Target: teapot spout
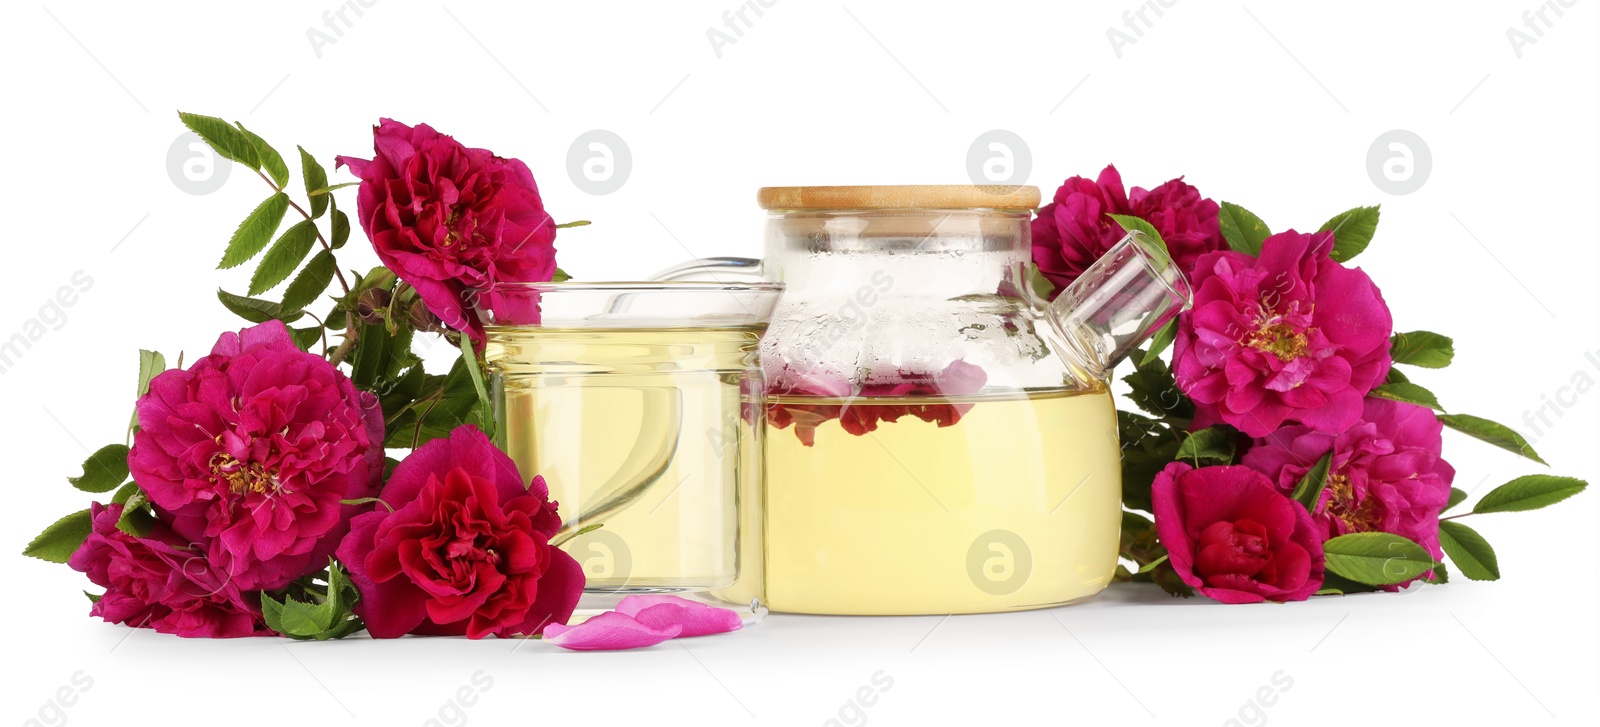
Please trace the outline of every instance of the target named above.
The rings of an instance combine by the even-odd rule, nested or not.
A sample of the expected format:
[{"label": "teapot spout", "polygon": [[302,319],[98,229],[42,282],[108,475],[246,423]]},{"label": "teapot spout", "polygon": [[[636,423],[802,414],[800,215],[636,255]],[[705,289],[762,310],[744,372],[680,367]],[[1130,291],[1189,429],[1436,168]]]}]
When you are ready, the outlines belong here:
[{"label": "teapot spout", "polygon": [[1188,281],[1163,248],[1162,244],[1137,231],[1131,231],[1050,303],[1048,314],[1051,323],[1069,345],[1063,355],[1079,360],[1069,361],[1096,378],[1105,379],[1116,365],[1192,304],[1192,294]]}]

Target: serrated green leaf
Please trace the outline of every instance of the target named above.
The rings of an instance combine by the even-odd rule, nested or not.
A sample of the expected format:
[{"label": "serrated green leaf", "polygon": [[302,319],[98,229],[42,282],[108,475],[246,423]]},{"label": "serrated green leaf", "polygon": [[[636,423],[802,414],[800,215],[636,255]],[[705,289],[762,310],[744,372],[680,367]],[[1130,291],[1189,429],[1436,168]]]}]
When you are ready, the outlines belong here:
[{"label": "serrated green leaf", "polygon": [[334,276],[336,263],[334,256],[330,251],[324,250],[318,252],[293,280],[285,291],[282,306],[284,310],[296,311],[301,310],[316,300],[327,288]]},{"label": "serrated green leaf", "polygon": [[136,483],[128,482],[115,491],[111,500],[111,504],[121,504],[125,505],[135,494],[142,494],[142,491]]},{"label": "serrated green leaf", "polygon": [[1220,230],[1230,249],[1253,256],[1259,256],[1263,241],[1271,235],[1270,229],[1260,218],[1244,208],[1230,202],[1222,202],[1218,216]]},{"label": "serrated green leaf", "polygon": [[1461,572],[1465,576],[1471,580],[1484,581],[1498,580],[1500,576],[1496,554],[1486,540],[1472,528],[1454,521],[1440,521],[1439,526],[1439,536],[1441,548]]},{"label": "serrated green leaf", "polygon": [[1135,371],[1122,378],[1130,387],[1130,397],[1139,408],[1161,418],[1192,419],[1195,411],[1193,403],[1178,388],[1168,366],[1161,359],[1149,360],[1141,358]]},{"label": "serrated green leaf", "polygon": [[1160,358],[1161,353],[1172,344],[1176,336],[1178,325],[1178,318],[1173,318],[1160,328],[1150,341],[1149,348],[1144,354],[1140,363],[1149,363]]},{"label": "serrated green leaf", "polygon": [[245,135],[257,152],[262,167],[281,191],[287,184],[289,179],[289,171],[281,155],[260,137],[247,129],[240,122],[235,122],[235,126]]},{"label": "serrated green leaf", "polygon": [[92,517],[89,508],[65,516],[49,526],[29,543],[23,552],[23,555],[55,563],[66,563],[92,532]]},{"label": "serrated green leaf", "polygon": [[327,630],[332,624],[330,614],[317,606],[301,602],[290,598],[283,603],[280,618],[282,629],[281,633],[286,636],[308,638]]},{"label": "serrated green leaf", "polygon": [[1290,498],[1305,507],[1308,512],[1316,512],[1328,481],[1333,451],[1330,450],[1317,461],[1298,482],[1292,492]]},{"label": "serrated green leaf", "polygon": [[1449,337],[1426,331],[1415,331],[1406,333],[1395,333],[1391,340],[1391,353],[1394,363],[1404,364],[1427,368],[1445,368],[1452,362],[1454,353],[1453,340]]},{"label": "serrated green leaf", "polygon": [[337,205],[333,196],[329,194],[330,206],[333,210],[330,223],[331,235],[330,244],[333,249],[341,249],[348,241],[351,231],[351,226],[347,215],[342,211],[337,209]]},{"label": "serrated green leaf", "polygon": [[1411,380],[1397,368],[1391,367],[1386,376],[1384,383],[1407,383]]},{"label": "serrated green leaf", "polygon": [[1471,512],[1478,514],[1501,512],[1517,512],[1539,509],[1560,502],[1581,492],[1587,487],[1586,481],[1577,478],[1547,475],[1530,475],[1517,478],[1491,491],[1478,501]]},{"label": "serrated green leaf", "polygon": [[1468,497],[1468,493],[1452,486],[1447,503],[1443,511],[1448,511],[1458,505]]},{"label": "serrated green leaf", "polygon": [[320,218],[328,208],[328,201],[330,197],[324,192],[319,194],[319,190],[323,190],[328,184],[326,171],[320,163],[302,147],[297,147],[300,157],[303,179],[311,209],[311,215],[313,219]]},{"label": "serrated green leaf", "polygon": [[1380,209],[1377,205],[1369,207],[1358,207],[1339,214],[1328,220],[1318,231],[1333,231],[1335,240],[1330,256],[1334,261],[1343,262],[1352,259],[1367,248],[1374,236],[1380,217]]},{"label": "serrated green leaf", "polygon": [[1232,464],[1235,453],[1238,431],[1229,425],[1214,425],[1191,433],[1184,439],[1175,456],[1176,460],[1191,462],[1198,468],[1203,460],[1219,464]]},{"label": "serrated green leaf", "polygon": [[1480,440],[1540,463],[1547,464],[1521,435],[1504,425],[1472,415],[1462,414],[1442,414],[1437,417],[1445,426]]},{"label": "serrated green leaf", "polygon": [[309,253],[316,240],[317,230],[314,223],[308,219],[288,227],[267,252],[253,273],[248,294],[254,297],[271,289],[289,277],[294,272]]},{"label": "serrated green leaf", "polygon": [[156,520],[148,502],[147,495],[141,490],[133,491],[123,504],[124,508],[116,524],[117,529],[134,537],[147,537],[153,529]]},{"label": "serrated green leaf", "polygon": [[183,112],[178,112],[180,119],[185,126],[195,133],[221,156],[244,165],[252,169],[260,169],[261,163],[256,147],[245,134],[229,123],[219,118]]},{"label": "serrated green leaf", "polygon": [[69,477],[68,481],[77,489],[92,493],[104,493],[115,489],[125,482],[130,474],[127,459],[131,448],[122,444],[111,444],[103,447],[89,456],[82,465],[83,474],[77,477]]},{"label": "serrated green leaf", "polygon": [[139,374],[136,398],[143,397],[149,390],[150,383],[153,378],[167,369],[164,355],[159,352],[140,349],[139,354]]},{"label": "serrated green leaf", "polygon": [[283,636],[285,630],[282,621],[283,603],[262,591],[260,595],[260,603],[263,616],[263,620],[269,629]]},{"label": "serrated green leaf", "polygon": [[237,295],[218,289],[218,300],[232,312],[253,323],[259,323],[275,319],[290,323],[304,316],[302,311],[284,312],[280,304],[269,301]]},{"label": "serrated green leaf", "polygon": [[253,258],[271,241],[288,208],[288,196],[278,192],[259,204],[236,229],[218,266],[219,270],[236,267]]},{"label": "serrated green leaf", "polygon": [[1449,572],[1446,563],[1441,561],[1432,571],[1432,576],[1426,580],[1427,583],[1438,585],[1449,583]]},{"label": "serrated green leaf", "polygon": [[1178,431],[1164,423],[1132,412],[1118,411],[1117,415],[1120,446],[1122,451],[1122,498],[1126,507],[1148,511],[1152,509],[1151,488],[1154,479],[1175,457],[1180,444]]},{"label": "serrated green leaf", "polygon": [[323,340],[323,330],[321,326],[314,325],[306,328],[290,328],[289,333],[298,348],[304,351],[309,351]]},{"label": "serrated green leaf", "polygon": [[1404,537],[1388,533],[1365,532],[1349,534],[1333,538],[1324,543],[1327,570],[1345,578],[1367,585],[1387,585],[1401,583],[1415,579],[1435,567],[1437,563],[1423,547]]},{"label": "serrated green leaf", "polygon": [[1439,411],[1444,411],[1434,394],[1426,388],[1411,382],[1396,382],[1382,384],[1370,392],[1372,396],[1423,406]]}]

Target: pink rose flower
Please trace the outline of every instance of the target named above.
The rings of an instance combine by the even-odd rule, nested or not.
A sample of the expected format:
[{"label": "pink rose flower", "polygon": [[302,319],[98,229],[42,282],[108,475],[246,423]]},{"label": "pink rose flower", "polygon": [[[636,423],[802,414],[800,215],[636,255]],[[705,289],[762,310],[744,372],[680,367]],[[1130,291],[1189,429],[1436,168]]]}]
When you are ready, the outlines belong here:
[{"label": "pink rose flower", "polygon": [[1196,469],[1183,462],[1173,462],[1157,475],[1151,488],[1157,534],[1178,577],[1200,593],[1223,603],[1283,602],[1305,600],[1321,587],[1325,573],[1321,531],[1304,508],[1282,495],[1262,473],[1243,466],[1219,466]]},{"label": "pink rose flower", "polygon": [[434,439],[416,450],[395,468],[380,497],[385,505],[356,517],[337,554],[362,596],[355,608],[374,638],[393,638],[407,634],[462,635],[472,638],[541,634],[548,625],[566,623],[583,591],[584,577],[578,563],[565,552],[548,544],[562,524],[542,476],[525,485],[514,463],[474,426],[462,425],[446,439]]},{"label": "pink rose flower", "polygon": [[468,312],[478,297],[499,315],[537,322],[537,310],[520,310],[533,302],[528,295],[502,296],[498,284],[550,281],[555,271],[555,224],[546,212],[532,173],[522,161],[498,157],[486,150],[469,148],[423,123],[413,127],[384,118],[374,130],[375,155],[370,161],[341,155],[336,159],[361,180],[358,197],[359,220],[384,265],[417,290],[428,309],[447,325],[482,340],[481,323]]},{"label": "pink rose flower", "polygon": [[1332,450],[1327,486],[1313,516],[1324,539],[1355,532],[1384,532],[1406,537],[1428,549],[1435,559],[1443,558],[1438,535],[1438,519],[1449,498],[1455,470],[1440,457],[1443,425],[1429,408],[1369,396],[1360,421],[1338,435],[1319,432],[1305,426],[1287,426],[1258,440],[1242,460],[1242,464],[1266,474],[1282,492],[1289,493],[1319,459]]},{"label": "pink rose flower", "polygon": [[257,609],[227,576],[211,567],[202,552],[158,522],[146,538],[134,538],[115,527],[124,507],[119,504],[104,506],[96,503],[91,506],[93,531],[67,563],[106,591],[92,607],[90,613],[112,623],[146,628],[183,637],[208,638],[229,638],[272,634],[263,622]]},{"label": "pink rose flower", "polygon": [[298,350],[282,322],[271,321],[220,337],[211,352],[186,370],[170,370],[155,377],[137,406],[140,429],[129,457],[131,473],[162,517],[179,536],[203,548],[208,560],[242,590],[276,589],[325,566],[356,509],[339,502],[372,495],[382,474],[384,420],[375,396],[357,390],[347,377],[322,357]]},{"label": "pink rose flower", "polygon": [[1327,257],[1334,241],[1331,233],[1301,234],[1291,230],[1265,239],[1259,259],[1234,251],[1211,252],[1201,258],[1190,280],[1195,291],[1193,309],[1182,314],[1174,351],[1174,374],[1179,388],[1197,404],[1196,429],[1222,421],[1253,437],[1262,437],[1290,421],[1324,432],[1343,431],[1360,419],[1364,395],[1384,380],[1390,365],[1389,344],[1393,320],[1380,292],[1362,270],[1343,266]]},{"label": "pink rose flower", "polygon": [[1042,208],[1032,223],[1033,257],[1041,272],[1060,289],[1071,283],[1127,233],[1108,214],[1133,215],[1150,223],[1162,236],[1174,261],[1187,274],[1203,254],[1226,248],[1220,232],[1218,203],[1200,196],[1200,192],[1177,177],[1149,191],[1135,186],[1128,195],[1116,167],[1108,165],[1094,182],[1082,177],[1070,177],[1055,193],[1053,201]]}]

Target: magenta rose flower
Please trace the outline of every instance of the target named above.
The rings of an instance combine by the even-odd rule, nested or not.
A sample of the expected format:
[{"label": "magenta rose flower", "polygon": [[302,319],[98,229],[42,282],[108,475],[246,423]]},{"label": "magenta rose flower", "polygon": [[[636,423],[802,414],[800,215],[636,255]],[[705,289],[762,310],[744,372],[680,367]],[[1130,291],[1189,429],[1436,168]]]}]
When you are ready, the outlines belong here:
[{"label": "magenta rose flower", "polygon": [[156,376],[137,405],[139,427],[128,462],[134,478],[175,533],[203,550],[206,558],[241,590],[276,589],[325,566],[356,508],[339,502],[372,495],[382,474],[384,421],[375,396],[357,390],[346,376],[322,357],[298,350],[282,322],[272,321],[221,336],[210,353],[185,370],[171,370]]},{"label": "magenta rose flower", "polygon": [[532,304],[529,295],[503,295],[499,284],[550,281],[555,271],[555,224],[546,212],[537,185],[528,167],[520,160],[501,158],[486,150],[469,148],[423,123],[413,127],[384,118],[374,130],[375,155],[370,161],[342,155],[336,158],[361,180],[358,197],[358,218],[383,264],[418,292],[428,309],[446,324],[482,340],[481,325],[470,310],[478,297],[498,314],[537,323],[537,310],[519,310]]},{"label": "magenta rose flower", "polygon": [[355,608],[374,638],[393,638],[408,634],[487,636],[538,635],[550,624],[566,624],[582,592],[585,577],[574,558],[548,543],[562,525],[542,476],[525,485],[514,463],[474,426],[462,425],[447,438],[432,440],[416,450],[395,468],[379,497],[385,505],[356,517],[337,552],[362,596]]},{"label": "magenta rose flower", "polygon": [[1321,532],[1305,509],[1280,493],[1264,475],[1245,466],[1218,466],[1196,469],[1183,462],[1173,462],[1157,475],[1151,488],[1157,535],[1168,551],[1169,561],[1182,581],[1212,599],[1227,603],[1281,602],[1305,600],[1322,586],[1325,571]]},{"label": "magenta rose flower", "polygon": [[1187,274],[1203,254],[1225,248],[1218,220],[1219,204],[1200,196],[1200,192],[1177,177],[1149,191],[1135,186],[1130,194],[1126,192],[1116,167],[1108,165],[1094,181],[1081,177],[1070,177],[1056,192],[1052,202],[1043,206],[1032,223],[1033,257],[1041,272],[1060,289],[1071,283],[1127,233],[1108,214],[1134,215],[1150,223],[1162,236],[1174,261]]},{"label": "magenta rose flower", "polygon": [[1440,457],[1443,425],[1429,408],[1375,397],[1366,398],[1361,419],[1349,429],[1336,435],[1316,431],[1307,426],[1288,426],[1259,439],[1242,460],[1242,464],[1266,474],[1282,492],[1289,493],[1319,459],[1332,450],[1327,486],[1313,516],[1324,539],[1355,532],[1384,532],[1406,537],[1426,547],[1436,560],[1443,557],[1438,535],[1438,519],[1449,498],[1455,470]]},{"label": "magenta rose flower", "polygon": [[1196,429],[1223,421],[1253,437],[1263,437],[1288,422],[1301,423],[1321,432],[1343,432],[1360,418],[1365,394],[1384,380],[1390,366],[1389,341],[1394,324],[1379,289],[1361,269],[1344,267],[1328,257],[1334,240],[1331,233],[1300,234],[1291,230],[1265,239],[1259,259],[1234,251],[1211,252],[1201,258],[1191,278],[1194,295],[1193,309],[1181,315],[1174,351],[1174,374],[1179,388],[1197,404]]},{"label": "magenta rose flower", "polygon": [[269,635],[257,609],[226,574],[213,569],[202,552],[158,522],[146,538],[133,537],[115,527],[124,507],[119,504],[104,506],[96,503],[91,506],[93,528],[85,543],[68,559],[69,567],[86,574],[92,582],[106,590],[91,608],[90,614],[111,622],[146,628],[183,637],[222,638]]}]

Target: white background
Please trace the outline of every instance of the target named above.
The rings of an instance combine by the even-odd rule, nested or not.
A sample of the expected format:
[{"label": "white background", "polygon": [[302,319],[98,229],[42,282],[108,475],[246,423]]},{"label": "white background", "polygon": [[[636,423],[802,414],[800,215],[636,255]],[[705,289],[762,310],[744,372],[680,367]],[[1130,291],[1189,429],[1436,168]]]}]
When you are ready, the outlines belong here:
[{"label": "white background", "polygon": [[[94,283],[2,376],[6,551],[15,554],[40,528],[86,501],[65,482],[89,449],[120,439],[130,410],[138,347],[197,355],[237,322],[215,302],[215,288],[244,289],[249,270],[213,270],[232,227],[267,191],[241,168],[213,195],[189,195],[167,176],[167,151],[181,131],[176,108],[241,120],[281,149],[370,156],[370,125],[381,116],[423,123],[531,165],[556,220],[595,220],[558,238],[562,266],[583,279],[640,277],[692,255],[759,254],[758,185],[967,182],[967,146],[991,128],[1016,132],[1032,150],[1030,182],[1046,189],[1115,161],[1129,184],[1151,186],[1183,173],[1208,196],[1245,204],[1275,228],[1312,228],[1344,208],[1381,202],[1384,223],[1361,264],[1382,287],[1400,330],[1426,328],[1455,336],[1457,365],[1415,376],[1451,407],[1516,425],[1561,473],[1596,479],[1597,391],[1562,390],[1576,377],[1600,380],[1596,318],[1597,10],[1583,0],[1516,52],[1507,35],[1537,3],[1176,3],[1117,54],[1107,35],[1137,3],[996,3],[939,9],[914,3],[779,1],[718,56],[706,34],[737,3],[376,3],[317,54],[306,34],[339,5],[328,2],[9,4],[0,23],[7,235],[0,337],[10,338],[81,269]],[[637,719],[674,723],[1019,723],[1305,724],[1380,721],[1586,723],[1596,710],[1596,496],[1592,491],[1548,511],[1480,517],[1473,523],[1498,549],[1503,581],[1243,608],[1118,586],[1087,605],[999,616],[858,619],[775,616],[746,632],[618,654],[570,654],[535,643],[444,639],[323,643],[189,641],[87,619],[86,580],[66,568],[8,554],[4,560],[5,722],[55,719],[59,687],[70,723],[268,724],[589,723]],[[591,128],[615,131],[631,149],[632,173],[615,194],[588,195],[567,175],[567,146]],[[1389,195],[1367,174],[1367,147],[1391,129],[1414,131],[1431,150],[1431,174],[1414,194]],[[1476,495],[1538,466],[1447,432],[1446,455]],[[1535,431],[1522,417],[1559,396],[1551,424]],[[493,683],[463,706],[450,704],[475,675]],[[852,705],[876,673],[893,686]]]}]

